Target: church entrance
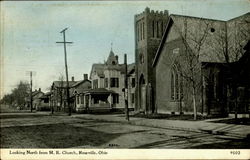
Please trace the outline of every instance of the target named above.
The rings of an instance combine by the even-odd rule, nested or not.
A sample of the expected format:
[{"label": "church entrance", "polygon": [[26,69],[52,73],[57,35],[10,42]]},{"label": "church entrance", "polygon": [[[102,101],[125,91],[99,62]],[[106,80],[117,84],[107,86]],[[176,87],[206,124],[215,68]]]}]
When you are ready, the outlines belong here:
[{"label": "church entrance", "polygon": [[142,111],[146,111],[146,89],[145,80],[143,75],[141,75],[139,82],[139,98],[140,98],[139,102],[140,110]]}]

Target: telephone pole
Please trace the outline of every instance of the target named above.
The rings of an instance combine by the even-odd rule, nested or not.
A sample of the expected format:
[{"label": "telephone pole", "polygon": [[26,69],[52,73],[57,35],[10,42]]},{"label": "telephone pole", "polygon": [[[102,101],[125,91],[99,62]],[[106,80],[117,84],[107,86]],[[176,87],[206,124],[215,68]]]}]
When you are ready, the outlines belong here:
[{"label": "telephone pole", "polygon": [[67,103],[69,111],[68,115],[70,116],[71,114],[71,109],[69,95],[69,89],[68,74],[67,59],[66,44],[74,43],[72,42],[67,42],[65,36],[65,31],[69,28],[67,28],[63,29],[60,33],[64,34],[63,35],[63,42],[55,42],[58,43],[63,43],[64,45],[64,52],[65,64],[66,80],[66,89]]},{"label": "telephone pole", "polygon": [[30,101],[31,113],[33,109],[33,102],[32,89],[32,71],[30,71]]},{"label": "telephone pole", "polygon": [[128,100],[128,86],[127,71],[127,54],[124,54],[124,63],[125,67],[124,82],[124,94],[125,104],[125,108],[126,120],[130,121],[129,120],[129,115]]},{"label": "telephone pole", "polygon": [[32,89],[33,83],[32,79],[34,75],[35,77],[36,73],[35,71],[26,71],[26,75],[29,75],[30,77],[30,101],[31,113],[33,110],[33,100]]}]

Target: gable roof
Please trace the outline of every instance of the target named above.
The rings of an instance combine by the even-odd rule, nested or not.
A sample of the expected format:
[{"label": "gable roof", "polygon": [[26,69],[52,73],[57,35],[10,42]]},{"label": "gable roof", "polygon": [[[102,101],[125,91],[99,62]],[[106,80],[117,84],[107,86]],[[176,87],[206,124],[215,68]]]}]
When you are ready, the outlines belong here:
[{"label": "gable roof", "polygon": [[[56,86],[54,87],[62,88],[66,88],[67,84],[67,82],[65,81],[54,81],[52,85]],[[69,87],[71,87],[76,83],[79,81],[68,81],[69,83]]]},{"label": "gable roof", "polygon": [[[155,55],[152,65],[152,67],[155,67],[161,54],[163,48],[169,34],[171,28],[175,22],[176,21],[178,21],[178,19],[188,19],[209,21],[213,21],[217,22],[222,26],[227,27],[226,24],[228,21],[219,20],[204,18],[198,17],[194,17],[179,15],[178,15],[173,14],[169,16],[167,24],[159,46]],[[223,63],[223,61],[219,56],[218,54],[210,54],[209,57],[205,55],[206,56],[201,57],[200,61],[203,62],[212,62]],[[248,16],[250,15],[250,12],[240,16],[232,19],[230,20],[234,20],[241,17]],[[178,25],[177,22],[176,24]]]},{"label": "gable roof", "polygon": [[100,75],[100,77],[104,76],[104,68],[105,64],[99,63],[94,63],[92,66],[91,72],[90,73],[90,77],[92,77],[93,72],[96,72],[99,77]]},{"label": "gable roof", "polygon": [[91,81],[86,79],[84,80],[82,80],[77,82],[72,85],[72,87],[76,87],[83,83],[87,82],[91,83]]}]

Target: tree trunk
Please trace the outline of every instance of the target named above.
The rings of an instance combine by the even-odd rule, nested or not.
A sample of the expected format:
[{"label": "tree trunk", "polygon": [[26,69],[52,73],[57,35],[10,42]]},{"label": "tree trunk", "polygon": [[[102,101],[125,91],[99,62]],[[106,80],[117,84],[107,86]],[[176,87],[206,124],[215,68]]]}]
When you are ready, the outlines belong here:
[{"label": "tree trunk", "polygon": [[235,96],[236,94],[235,105],[235,119],[236,121],[238,117],[237,116],[238,112],[237,114],[238,108],[238,93],[237,88],[236,86]]},{"label": "tree trunk", "polygon": [[[192,94],[192,97],[193,97],[193,112],[194,112],[194,120],[196,120],[197,119],[196,98],[195,98],[195,87],[194,86],[192,88],[193,89],[193,94]],[[194,84],[193,84],[194,85]]]}]

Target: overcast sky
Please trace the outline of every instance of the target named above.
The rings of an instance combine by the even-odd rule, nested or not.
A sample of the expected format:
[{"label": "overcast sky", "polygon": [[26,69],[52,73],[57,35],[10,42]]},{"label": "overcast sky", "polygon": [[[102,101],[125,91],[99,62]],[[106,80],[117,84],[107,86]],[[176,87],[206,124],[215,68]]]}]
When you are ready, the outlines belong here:
[{"label": "overcast sky", "polygon": [[120,63],[123,63],[123,54],[128,53],[128,63],[134,62],[134,15],[142,12],[147,7],[156,10],[169,10],[169,14],[177,14],[208,18],[223,20],[227,20],[249,12],[250,8],[250,4],[248,0],[192,0],[189,1],[173,0],[167,1],[155,1],[151,2],[143,1],[94,1],[96,2],[82,1],[69,2],[65,1],[56,1],[52,2],[46,1],[34,2],[36,1],[20,1],[22,2],[1,1],[1,58],[1,88],[2,94],[10,92],[20,80],[29,81],[29,76],[26,71],[33,71],[36,73],[34,77],[34,89],[42,88],[43,92],[48,90],[54,80],[58,80],[60,73],[65,75],[64,64],[63,44],[56,44],[56,41],[62,41],[63,36],[59,32],[66,27],[69,27],[66,33],[66,39],[74,43],[67,46],[69,74],[69,78],[74,76],[76,80],[81,80],[84,73],[90,73],[92,64],[102,62],[106,59],[110,51],[111,43],[113,43],[113,51],[118,54]]}]

